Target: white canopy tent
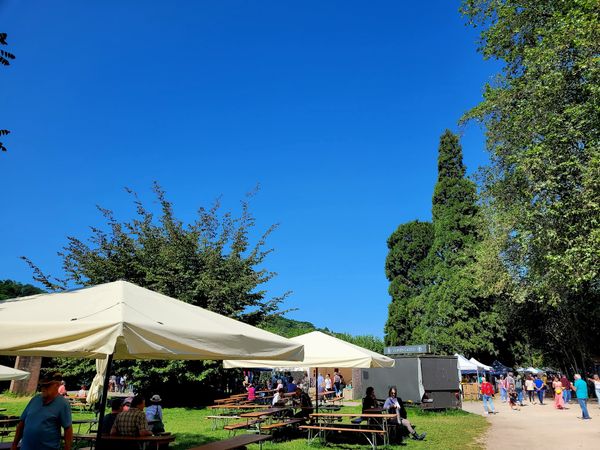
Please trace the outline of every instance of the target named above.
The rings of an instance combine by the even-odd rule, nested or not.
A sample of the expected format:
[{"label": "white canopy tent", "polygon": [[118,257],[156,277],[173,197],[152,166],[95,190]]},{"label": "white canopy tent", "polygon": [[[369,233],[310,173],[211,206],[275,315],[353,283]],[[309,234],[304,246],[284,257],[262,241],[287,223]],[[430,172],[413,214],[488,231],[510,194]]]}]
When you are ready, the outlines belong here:
[{"label": "white canopy tent", "polygon": [[271,361],[258,359],[244,360],[223,360],[224,368],[271,368],[276,367],[280,368],[299,367],[332,367],[355,368],[388,367],[393,367],[395,362],[393,359],[342,340],[318,331],[314,331],[289,339],[304,347],[304,358],[300,361],[283,360]]},{"label": "white canopy tent", "polygon": [[479,369],[477,365],[472,362],[468,360],[463,356],[459,354],[455,353],[455,355],[457,359],[458,368],[461,373],[478,373]]},{"label": "white canopy tent", "polygon": [[0,365],[0,381],[20,380],[24,380],[29,378],[31,376],[29,372],[16,369],[2,365]]},{"label": "white canopy tent", "polygon": [[[289,339],[293,342],[304,345],[304,357],[302,362],[285,360],[278,361],[256,360],[224,360],[224,368],[280,368],[301,367],[318,369],[318,367],[364,368],[393,367],[395,363],[393,359],[318,331],[314,331]],[[318,387],[316,382],[316,407],[318,411]]]},{"label": "white canopy tent", "polygon": [[[106,359],[106,364],[97,364],[98,369],[104,368],[104,383],[96,377],[96,386],[102,384],[102,403],[106,402],[108,379],[112,358],[121,359],[214,360],[250,358],[302,360],[304,354],[302,345],[279,336],[235,320],[146,289],[125,281],[118,281],[87,288],[50,294],[43,294],[0,301],[0,355],[80,357]],[[100,422],[104,414],[104,407],[100,407]]]},{"label": "white canopy tent", "polygon": [[50,294],[42,294],[0,302],[0,355],[81,357],[102,359],[111,354],[116,359],[142,359],[213,360],[250,358],[302,360],[303,356],[302,345],[279,336],[238,321],[146,289],[125,281],[119,281],[86,288]]},{"label": "white canopy tent", "polygon": [[480,362],[474,358],[470,358],[469,361],[474,364],[478,366],[482,371],[490,372],[494,369],[490,366],[488,366]]}]

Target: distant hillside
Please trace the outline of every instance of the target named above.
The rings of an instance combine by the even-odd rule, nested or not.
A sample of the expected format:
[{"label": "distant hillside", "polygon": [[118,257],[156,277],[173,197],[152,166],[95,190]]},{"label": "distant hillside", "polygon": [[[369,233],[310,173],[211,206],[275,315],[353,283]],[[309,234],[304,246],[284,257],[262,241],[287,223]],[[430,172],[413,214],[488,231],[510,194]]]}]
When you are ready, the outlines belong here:
[{"label": "distant hillside", "polygon": [[355,336],[345,333],[334,332],[326,328],[317,328],[311,322],[303,321],[298,321],[279,316],[271,318],[260,327],[275,334],[290,338],[313,331],[320,331],[334,336],[338,338],[379,353],[383,353],[383,339],[370,335],[361,335]]}]

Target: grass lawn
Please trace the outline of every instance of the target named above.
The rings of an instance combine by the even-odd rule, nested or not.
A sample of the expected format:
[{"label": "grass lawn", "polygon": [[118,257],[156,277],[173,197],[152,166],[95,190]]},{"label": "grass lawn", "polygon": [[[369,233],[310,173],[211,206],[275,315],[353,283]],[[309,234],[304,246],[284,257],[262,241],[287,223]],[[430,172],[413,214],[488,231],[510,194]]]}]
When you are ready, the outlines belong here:
[{"label": "grass lawn", "polygon": [[[474,415],[461,411],[435,412],[424,412],[409,407],[409,420],[416,425],[419,432],[427,432],[427,437],[425,441],[421,442],[410,440],[405,441],[408,445],[401,448],[428,449],[479,449],[484,448],[478,441],[487,429],[488,425],[484,417]],[[211,422],[206,416],[215,414],[213,410],[202,408],[168,408],[164,410],[165,429],[176,435],[176,441],[171,447],[175,450],[184,450],[191,447],[228,437],[228,432],[221,430],[211,431]],[[0,395],[0,407],[8,409],[4,414],[19,415],[26,405],[29,399]],[[305,438],[291,441],[264,444],[264,449],[270,449],[295,450],[322,447],[316,442],[309,447]],[[330,444],[327,448],[351,449],[366,448],[365,445],[339,445]],[[345,407],[339,412],[356,412],[361,410],[359,406]],[[81,413],[75,412],[73,418],[87,418],[92,417],[92,413]],[[258,445],[253,445],[251,449],[258,449]]]}]

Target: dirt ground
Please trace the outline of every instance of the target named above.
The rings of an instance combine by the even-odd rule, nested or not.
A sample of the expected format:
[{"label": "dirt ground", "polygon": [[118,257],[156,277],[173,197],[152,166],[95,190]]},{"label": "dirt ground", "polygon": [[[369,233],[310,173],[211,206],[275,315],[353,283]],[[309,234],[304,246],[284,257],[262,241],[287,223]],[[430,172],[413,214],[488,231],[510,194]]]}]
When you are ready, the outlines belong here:
[{"label": "dirt ground", "polygon": [[[522,449],[566,450],[575,449],[600,449],[600,409],[596,399],[588,399],[588,411],[593,420],[581,420],[581,410],[577,402],[571,402],[566,410],[556,410],[552,404],[552,399],[548,399],[545,405],[529,405],[526,401],[519,411],[511,411],[508,404],[500,402],[499,395],[493,400],[498,414],[486,416],[491,426],[484,439],[485,448],[489,450]],[[483,415],[483,409],[482,402],[464,402],[463,409],[471,413]]]}]

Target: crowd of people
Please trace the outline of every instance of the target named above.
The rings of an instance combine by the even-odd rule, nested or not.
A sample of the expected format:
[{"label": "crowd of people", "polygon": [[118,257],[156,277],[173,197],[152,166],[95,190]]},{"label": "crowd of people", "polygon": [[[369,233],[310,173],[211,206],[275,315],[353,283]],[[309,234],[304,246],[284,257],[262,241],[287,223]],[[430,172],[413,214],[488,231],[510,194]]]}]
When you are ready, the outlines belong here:
[{"label": "crowd of people", "polygon": [[600,406],[600,378],[597,374],[584,380],[580,374],[575,374],[572,381],[565,375],[556,374],[549,378],[541,374],[535,376],[531,374],[514,376],[511,371],[506,376],[502,375],[496,380],[496,387],[485,377],[481,377],[480,391],[485,415],[497,413],[493,400],[495,393],[499,392],[501,402],[508,403],[511,409],[517,411],[525,404],[526,398],[530,405],[545,405],[546,396],[553,398],[553,407],[559,410],[565,409],[573,397],[576,399],[581,409],[582,414],[580,418],[584,420],[591,419],[588,410],[588,401],[590,397],[588,382],[590,383]]},{"label": "crowd of people", "polygon": [[[73,434],[71,407],[65,396],[61,391],[65,391],[65,385],[61,375],[57,373],[40,379],[40,393],[32,398],[21,415],[19,424],[17,425],[11,449],[32,450],[57,450],[61,448],[61,428],[64,436],[64,450],[71,450]],[[150,405],[147,409],[144,397],[138,395],[126,399],[116,398],[111,401],[111,413],[106,415],[101,425],[101,433],[119,436],[147,436],[165,432],[161,404],[162,400],[159,395],[153,395],[150,399]]]},{"label": "crowd of people", "polygon": [[114,392],[125,393],[128,386],[127,375],[123,374],[124,375],[111,375],[109,378],[109,391]]}]

